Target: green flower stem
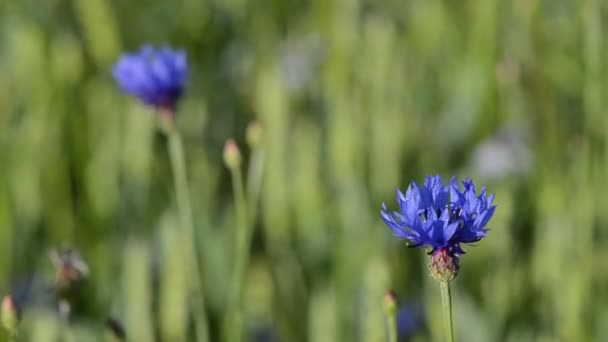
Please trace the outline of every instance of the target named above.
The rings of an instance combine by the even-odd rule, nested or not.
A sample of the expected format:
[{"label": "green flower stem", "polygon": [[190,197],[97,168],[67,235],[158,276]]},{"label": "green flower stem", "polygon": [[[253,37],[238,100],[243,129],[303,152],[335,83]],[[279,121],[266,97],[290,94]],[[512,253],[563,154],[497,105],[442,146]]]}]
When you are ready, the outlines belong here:
[{"label": "green flower stem", "polygon": [[174,113],[160,112],[161,127],[167,136],[169,153],[172,167],[178,212],[184,245],[184,252],[188,273],[187,279],[190,281],[189,285],[191,293],[192,306],[195,323],[195,329],[197,341],[207,342],[209,339],[207,321],[199,261],[197,253],[197,240],[194,228],[188,183],[186,171],[185,160],[181,135],[174,125],[173,119]]},{"label": "green flower stem", "polygon": [[258,147],[254,147],[251,156],[249,168],[247,174],[247,198],[249,221],[252,226],[257,218],[257,209],[259,196],[261,188],[264,168],[264,151]]},{"label": "green flower stem", "polygon": [[248,234],[247,205],[246,203],[244,186],[242,174],[240,168],[234,168],[230,170],[234,192],[234,196],[237,225],[237,230],[236,234],[237,240],[237,255],[241,258],[237,258],[237,262],[241,267],[236,269],[242,272],[236,272],[242,276],[246,259],[248,255],[249,247],[247,243],[248,239]]},{"label": "green flower stem", "polygon": [[396,312],[387,315],[388,333],[388,342],[397,342],[397,329]]},{"label": "green flower stem", "polygon": [[454,342],[454,338],[452,317],[451,300],[451,296],[450,285],[448,281],[441,281],[440,283],[441,291],[442,305],[444,313],[445,326],[446,332],[446,338],[448,342]]},{"label": "green flower stem", "polygon": [[251,231],[251,225],[247,215],[248,207],[242,173],[240,167],[231,167],[230,169],[234,193],[234,202],[236,214],[236,233],[235,238],[236,244],[235,248],[234,271],[228,309],[225,324],[225,335],[227,340],[233,342],[240,341],[242,336],[242,318],[240,315],[240,308],[241,296],[245,273],[247,267],[250,249]]}]

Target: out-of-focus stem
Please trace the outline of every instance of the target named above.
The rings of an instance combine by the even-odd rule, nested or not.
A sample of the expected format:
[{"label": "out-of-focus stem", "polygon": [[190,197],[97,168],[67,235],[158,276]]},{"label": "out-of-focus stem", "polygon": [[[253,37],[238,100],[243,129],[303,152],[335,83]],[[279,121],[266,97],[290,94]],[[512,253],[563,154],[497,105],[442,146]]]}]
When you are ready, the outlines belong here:
[{"label": "out-of-focus stem", "polygon": [[389,291],[384,297],[384,310],[386,315],[387,323],[387,332],[388,342],[397,342],[397,322],[396,318],[397,314],[397,302],[395,292]]},{"label": "out-of-focus stem", "polygon": [[[236,214],[236,223],[234,261],[234,272],[232,281],[227,313],[225,321],[224,334],[227,341],[236,342],[241,340],[243,331],[242,326],[242,319],[240,307],[243,284],[249,257],[251,234],[251,226],[248,214],[248,205],[245,190],[244,182],[239,162],[227,163],[231,174],[234,194],[234,203]],[[240,153],[236,149],[235,153]],[[232,146],[237,149],[236,145]],[[233,144],[235,142],[228,142]]]},{"label": "out-of-focus stem", "polygon": [[450,342],[454,342],[453,326],[452,321],[451,296],[450,285],[448,281],[441,281],[440,283],[441,291],[442,305],[444,313],[446,341]]},{"label": "out-of-focus stem", "polygon": [[182,238],[184,249],[185,260],[188,272],[187,276],[192,302],[192,309],[194,318],[196,337],[197,341],[205,342],[209,341],[207,317],[206,316],[204,294],[202,283],[201,270],[197,253],[197,240],[194,228],[187,175],[182,140],[181,136],[174,124],[174,113],[165,111],[161,111],[160,115],[161,127],[167,136],[176,196],[179,219],[182,230]]},{"label": "out-of-focus stem", "polygon": [[264,152],[259,147],[255,147],[252,153],[247,175],[247,199],[249,224],[253,226],[257,218],[258,201],[261,188],[264,168]]},{"label": "out-of-focus stem", "polygon": [[392,314],[387,317],[388,327],[388,342],[397,342],[397,330],[396,315]]}]

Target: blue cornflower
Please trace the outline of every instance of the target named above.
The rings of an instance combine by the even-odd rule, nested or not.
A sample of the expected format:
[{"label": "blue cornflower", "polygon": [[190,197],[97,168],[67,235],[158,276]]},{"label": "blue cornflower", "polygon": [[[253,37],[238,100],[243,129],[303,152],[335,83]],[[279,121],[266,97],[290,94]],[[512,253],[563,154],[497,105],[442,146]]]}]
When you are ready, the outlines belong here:
[{"label": "blue cornflower", "polygon": [[458,258],[465,253],[461,247],[462,243],[469,244],[483,239],[488,231],[485,227],[494,213],[496,207],[492,205],[494,194],[486,196],[486,191],[484,186],[478,195],[472,180],[467,179],[462,182],[464,189],[460,189],[456,178],[452,178],[449,184],[444,185],[440,176],[426,176],[424,186],[420,186],[416,182],[412,182],[404,195],[401,191],[397,189],[397,200],[401,212],[389,212],[385,204],[382,205],[381,216],[383,220],[393,232],[395,236],[409,241],[412,247],[426,247],[431,248],[430,254],[434,257],[433,262],[453,262],[452,277],[458,272]]},{"label": "blue cornflower", "polygon": [[397,312],[396,317],[397,328],[398,336],[405,337],[410,337],[417,333],[421,329],[424,324],[424,316],[422,310],[418,305],[411,304],[407,304],[400,307]]},{"label": "blue cornflower", "polygon": [[184,51],[174,50],[168,47],[156,48],[149,46],[143,46],[138,53],[127,53],[122,55],[114,66],[112,72],[114,78],[122,90],[128,94],[137,97],[145,104],[169,110],[174,110],[177,101],[183,92],[188,73],[187,57]]}]

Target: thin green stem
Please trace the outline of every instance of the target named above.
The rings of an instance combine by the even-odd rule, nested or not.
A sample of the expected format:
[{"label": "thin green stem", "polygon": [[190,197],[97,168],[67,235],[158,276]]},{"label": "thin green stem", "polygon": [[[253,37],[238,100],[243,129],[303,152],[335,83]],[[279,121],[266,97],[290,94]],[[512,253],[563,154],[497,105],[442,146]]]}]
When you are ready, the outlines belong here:
[{"label": "thin green stem", "polygon": [[444,313],[445,326],[446,334],[446,340],[449,342],[454,342],[454,338],[452,317],[451,300],[451,296],[450,285],[448,281],[441,281],[440,283],[441,291],[442,305]]},{"label": "thin green stem", "polygon": [[237,243],[236,247],[236,274],[238,282],[236,283],[239,288],[242,287],[242,280],[246,266],[249,253],[249,239],[250,241],[249,223],[247,217],[247,207],[242,174],[239,168],[231,169],[234,190],[234,194],[237,222],[237,226],[236,239]]},{"label": "thin green stem", "polygon": [[249,220],[251,225],[253,225],[257,218],[257,213],[258,201],[261,188],[264,168],[264,151],[258,147],[254,147],[252,153],[250,163],[247,174],[247,199]]},{"label": "thin green stem", "polygon": [[387,315],[388,333],[388,342],[397,342],[397,330],[396,313],[392,313],[392,314]]},{"label": "thin green stem", "polygon": [[242,173],[239,167],[230,168],[234,192],[234,202],[236,214],[235,250],[234,269],[234,274],[225,324],[225,336],[228,341],[236,342],[241,340],[242,334],[242,318],[240,315],[240,307],[242,288],[244,281],[245,272],[247,267],[250,248],[251,232],[250,220],[248,218],[248,207]]},{"label": "thin green stem", "polygon": [[188,273],[187,279],[190,281],[189,285],[192,298],[192,307],[195,323],[196,337],[198,341],[207,342],[209,339],[207,321],[201,276],[201,270],[197,253],[197,240],[194,228],[190,198],[183,147],[181,136],[178,130],[172,125],[167,125],[164,130],[167,135],[169,152],[173,174],[179,219],[182,230],[182,237],[184,244],[184,251]]}]

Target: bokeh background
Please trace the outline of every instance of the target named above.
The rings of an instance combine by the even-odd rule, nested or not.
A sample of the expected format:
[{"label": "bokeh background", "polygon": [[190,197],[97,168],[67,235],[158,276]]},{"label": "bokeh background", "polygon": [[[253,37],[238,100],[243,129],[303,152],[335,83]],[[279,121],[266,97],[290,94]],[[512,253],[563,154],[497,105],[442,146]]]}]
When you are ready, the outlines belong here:
[{"label": "bokeh background", "polygon": [[[255,120],[263,126],[264,173],[241,304],[243,341],[385,341],[386,330],[381,298],[388,289],[394,289],[404,308],[401,340],[440,341],[443,337],[438,285],[427,274],[425,253],[393,238],[378,216],[382,201],[395,208],[395,189],[427,175],[470,177],[496,194],[497,208],[488,237],[463,256],[461,273],[453,284],[456,336],[461,341],[608,341],[608,117],[603,105],[608,84],[606,26],[608,3],[600,0],[569,1],[313,0],[309,1],[243,0],[120,1],[116,0],[5,0],[0,3],[0,289],[25,303],[19,338],[26,341],[102,341],[108,336],[104,322],[110,317],[122,322],[131,341],[191,341],[192,325],[188,311],[187,273],[182,254],[166,140],[157,131],[154,111],[121,93],[111,78],[111,66],[122,52],[137,50],[143,43],[169,44],[187,51],[191,69],[187,91],[179,106],[178,124],[184,138],[211,340],[220,342],[232,274],[235,228],[232,182],[221,157],[225,140],[233,136],[240,144],[246,175],[252,151],[245,142],[246,125]],[[48,252],[68,246],[78,251],[91,269],[70,321],[60,318],[52,288],[55,271]]]}]

